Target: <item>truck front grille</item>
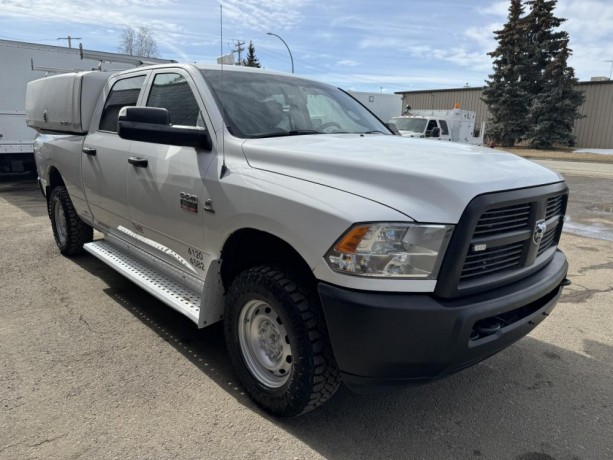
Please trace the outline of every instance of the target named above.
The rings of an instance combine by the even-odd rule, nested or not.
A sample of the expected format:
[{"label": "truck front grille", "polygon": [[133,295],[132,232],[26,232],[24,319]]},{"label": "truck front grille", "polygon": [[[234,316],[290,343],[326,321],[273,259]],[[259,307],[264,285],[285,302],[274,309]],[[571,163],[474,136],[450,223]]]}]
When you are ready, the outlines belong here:
[{"label": "truck front grille", "polygon": [[474,232],[474,236],[478,236],[493,235],[507,232],[518,229],[527,228],[529,220],[530,208],[530,203],[523,203],[525,204],[513,205],[487,211],[480,217]]},{"label": "truck front grille", "polygon": [[564,215],[566,209],[568,190],[563,182],[547,186],[482,195],[476,198],[469,204],[455,230],[440,271],[437,284],[436,293],[443,297],[453,297],[489,289],[516,281],[532,273],[549,262],[553,255],[561,234]]},{"label": "truck front grille", "polygon": [[489,249],[482,252],[471,253],[467,255],[462,271],[461,279],[465,279],[515,267],[519,265],[521,257],[523,243],[519,242],[511,244],[504,245]]}]

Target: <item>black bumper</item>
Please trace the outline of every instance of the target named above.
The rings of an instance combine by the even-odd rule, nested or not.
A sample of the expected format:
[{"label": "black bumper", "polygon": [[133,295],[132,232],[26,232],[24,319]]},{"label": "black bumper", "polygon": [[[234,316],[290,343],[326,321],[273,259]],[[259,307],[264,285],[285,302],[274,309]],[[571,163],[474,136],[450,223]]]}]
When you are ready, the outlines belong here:
[{"label": "black bumper", "polygon": [[[346,289],[321,283],[318,288],[335,356],[346,385],[356,392],[367,392],[398,385],[415,384],[442,377],[474,364],[500,351],[530,332],[551,312],[560,297],[568,266],[564,254],[557,250],[550,263],[536,273],[518,282],[487,292],[455,299],[439,299],[429,294],[365,292]],[[500,326],[492,332],[492,323]]]}]

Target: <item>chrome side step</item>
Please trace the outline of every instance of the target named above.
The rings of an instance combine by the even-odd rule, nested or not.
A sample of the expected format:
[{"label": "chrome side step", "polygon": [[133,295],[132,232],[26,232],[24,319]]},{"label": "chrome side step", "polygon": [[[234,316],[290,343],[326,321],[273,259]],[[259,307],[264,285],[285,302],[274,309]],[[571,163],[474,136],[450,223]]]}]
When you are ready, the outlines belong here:
[{"label": "chrome side step", "polygon": [[85,250],[111,267],[164,303],[183,314],[198,324],[201,304],[201,293],[188,288],[180,283],[145,264],[140,260],[132,256],[103,240],[99,240],[84,245]]}]

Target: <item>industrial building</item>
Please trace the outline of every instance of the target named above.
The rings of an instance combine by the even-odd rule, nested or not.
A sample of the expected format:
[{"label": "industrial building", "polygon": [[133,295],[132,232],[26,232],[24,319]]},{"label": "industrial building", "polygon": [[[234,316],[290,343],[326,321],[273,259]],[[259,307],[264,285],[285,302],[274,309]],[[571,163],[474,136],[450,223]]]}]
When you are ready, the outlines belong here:
[{"label": "industrial building", "polygon": [[[584,117],[575,121],[574,134],[576,138],[576,146],[580,148],[600,148],[609,149],[613,148],[613,81],[607,79],[578,83],[577,89],[583,92],[586,98],[579,111]],[[475,126],[480,126],[483,121],[487,121],[489,114],[487,107],[481,99],[484,87],[463,87],[465,88],[433,90],[407,91],[397,92],[403,96],[403,107],[409,106],[413,109],[452,109],[457,102],[463,109],[477,112]]]}]

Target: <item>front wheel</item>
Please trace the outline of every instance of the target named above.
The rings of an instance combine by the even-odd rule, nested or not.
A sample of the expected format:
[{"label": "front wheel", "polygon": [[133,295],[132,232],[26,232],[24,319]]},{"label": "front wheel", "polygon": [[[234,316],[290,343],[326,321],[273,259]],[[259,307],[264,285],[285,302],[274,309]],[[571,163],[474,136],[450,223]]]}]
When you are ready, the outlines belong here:
[{"label": "front wheel", "polygon": [[336,392],[340,383],[340,375],[333,356],[321,308],[314,296],[310,296],[299,279],[269,266],[253,267],[239,275],[229,289],[226,300],[225,331],[229,354],[240,379],[250,396],[265,410],[275,415],[286,416],[296,416],[312,410],[326,401]]},{"label": "front wheel", "polygon": [[62,186],[57,186],[53,188],[49,201],[49,216],[51,220],[54,237],[57,245],[61,253],[67,256],[77,255],[83,253],[83,244],[93,241],[93,228],[81,220],[77,214],[66,188]]}]

